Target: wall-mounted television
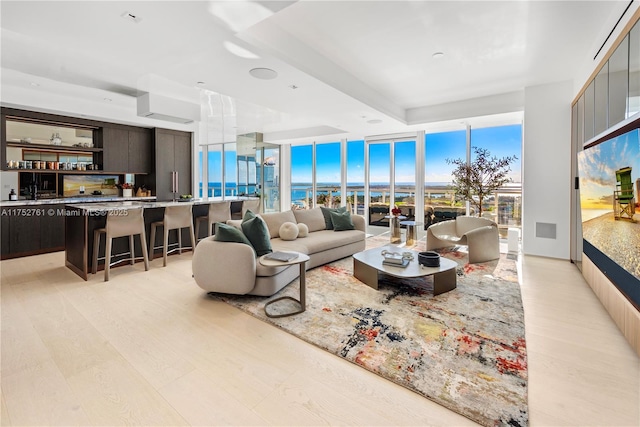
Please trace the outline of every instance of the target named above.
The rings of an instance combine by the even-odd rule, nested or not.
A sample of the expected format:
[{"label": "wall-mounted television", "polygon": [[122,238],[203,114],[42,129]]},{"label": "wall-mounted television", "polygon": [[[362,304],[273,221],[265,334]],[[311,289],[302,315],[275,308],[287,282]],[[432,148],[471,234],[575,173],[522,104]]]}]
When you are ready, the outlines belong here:
[{"label": "wall-mounted television", "polygon": [[628,132],[602,141],[586,148],[578,154],[579,187],[582,221],[583,251],[589,258],[618,288],[639,310],[640,307],[640,129],[635,129]]}]

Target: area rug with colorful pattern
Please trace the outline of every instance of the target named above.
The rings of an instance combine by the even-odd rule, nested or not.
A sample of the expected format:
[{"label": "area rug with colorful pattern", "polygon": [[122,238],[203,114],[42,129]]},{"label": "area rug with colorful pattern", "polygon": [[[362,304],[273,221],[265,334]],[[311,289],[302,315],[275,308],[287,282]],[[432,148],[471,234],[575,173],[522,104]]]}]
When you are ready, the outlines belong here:
[{"label": "area rug with colorful pattern", "polygon": [[[523,309],[515,260],[504,254],[494,261],[469,265],[464,246],[439,251],[441,256],[457,261],[457,289],[433,297],[433,278],[400,279],[385,276],[381,278],[378,290],[374,290],[353,277],[353,261],[351,256],[306,272],[306,312],[289,317],[269,318],[264,313],[264,304],[283,295],[299,298],[299,280],[295,281],[270,298],[211,294],[260,319],[424,396],[429,399],[486,426],[528,426],[527,385],[527,360]],[[388,244],[388,236],[367,238],[367,249]],[[269,306],[270,310],[296,310],[285,301]],[[419,242],[415,250],[423,250],[424,242]]]}]

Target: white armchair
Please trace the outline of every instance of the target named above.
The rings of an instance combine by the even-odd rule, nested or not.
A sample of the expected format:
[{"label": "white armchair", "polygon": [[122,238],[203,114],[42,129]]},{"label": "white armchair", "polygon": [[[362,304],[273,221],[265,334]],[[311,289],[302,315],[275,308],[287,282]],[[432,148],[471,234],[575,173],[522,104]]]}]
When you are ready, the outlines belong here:
[{"label": "white armchair", "polygon": [[427,236],[426,249],[431,250],[446,247],[450,247],[458,245],[467,245],[469,254],[469,263],[475,263],[488,261],[500,258],[499,243],[499,236],[497,224],[489,219],[483,218],[464,216],[460,216],[453,220],[445,221],[433,224],[427,229]]}]

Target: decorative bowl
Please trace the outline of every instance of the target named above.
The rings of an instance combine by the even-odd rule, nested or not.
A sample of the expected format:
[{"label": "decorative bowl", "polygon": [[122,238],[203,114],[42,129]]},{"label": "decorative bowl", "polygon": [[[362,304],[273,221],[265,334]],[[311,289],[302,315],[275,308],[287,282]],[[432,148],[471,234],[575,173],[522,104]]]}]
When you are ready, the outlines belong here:
[{"label": "decorative bowl", "polygon": [[438,267],[440,264],[440,256],[438,253],[431,251],[427,251],[423,252],[419,252],[418,257],[418,263],[426,267]]}]

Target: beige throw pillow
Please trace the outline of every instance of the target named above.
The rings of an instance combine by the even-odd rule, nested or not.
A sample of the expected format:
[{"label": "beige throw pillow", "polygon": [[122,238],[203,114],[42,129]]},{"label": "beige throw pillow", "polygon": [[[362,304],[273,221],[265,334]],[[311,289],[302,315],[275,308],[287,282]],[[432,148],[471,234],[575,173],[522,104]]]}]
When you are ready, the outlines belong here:
[{"label": "beige throw pillow", "polygon": [[297,223],[302,223],[306,224],[308,228],[308,232],[312,232],[316,231],[325,230],[325,221],[321,209],[318,207],[313,209],[305,210],[296,210],[292,212],[295,216]]}]

